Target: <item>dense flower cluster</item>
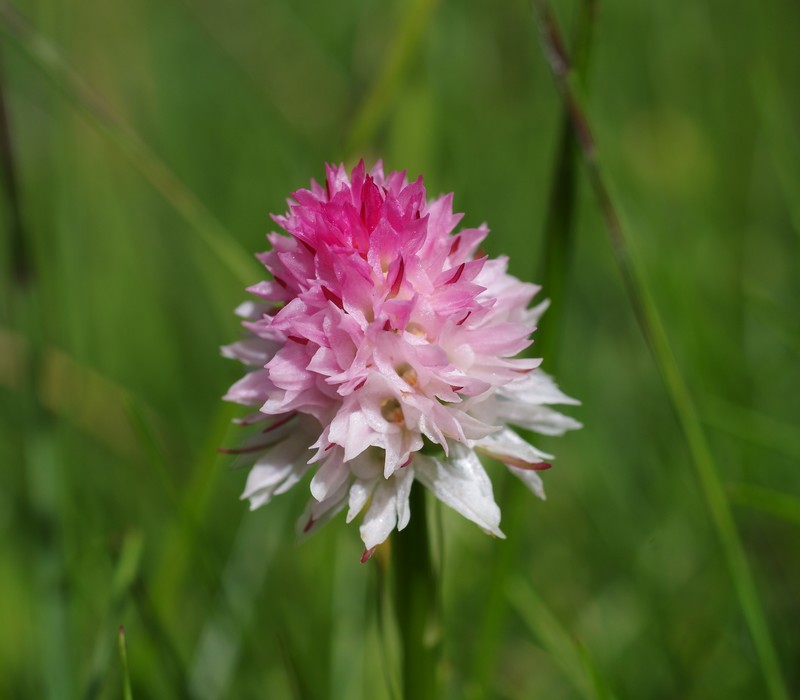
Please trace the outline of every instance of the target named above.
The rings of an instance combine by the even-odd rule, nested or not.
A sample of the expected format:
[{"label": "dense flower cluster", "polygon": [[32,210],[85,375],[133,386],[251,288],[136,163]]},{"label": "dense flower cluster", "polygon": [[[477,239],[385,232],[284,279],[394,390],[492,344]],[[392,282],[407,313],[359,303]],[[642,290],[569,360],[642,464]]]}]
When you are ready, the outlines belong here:
[{"label": "dense flower cluster", "polygon": [[552,409],[550,404],[574,404],[538,366],[541,360],[514,357],[530,344],[529,336],[546,304],[527,308],[539,288],[508,275],[506,258],[489,259],[476,250],[489,231],[485,226],[453,232],[462,215],[452,213],[452,194],[428,202],[421,178],[410,184],[402,172],[384,173],[380,163],[367,173],[362,161],[349,176],[343,166],[327,168],[325,184],[294,192],[287,214],[273,218],[289,235],[269,234],[272,250],[257,256],[272,276],[247,290],[261,300],[245,302],[238,310],[249,332],[246,338],[222,349],[224,354],[255,368],[233,386],[224,398],[259,409],[240,422],[260,427],[236,453],[253,463],[243,495],[254,509],[286,491],[312,470],[310,503],[299,527],[308,531],[347,507],[348,523],[366,508],[360,530],[367,556],[396,529],[403,529],[410,519],[408,497],[414,478],[444,502],[492,534],[500,537],[500,512],[493,498],[491,483],[476,453],[500,460],[536,494],[544,497],[539,471],[548,467],[551,457],[525,442],[508,424],[552,436],[581,425]]}]

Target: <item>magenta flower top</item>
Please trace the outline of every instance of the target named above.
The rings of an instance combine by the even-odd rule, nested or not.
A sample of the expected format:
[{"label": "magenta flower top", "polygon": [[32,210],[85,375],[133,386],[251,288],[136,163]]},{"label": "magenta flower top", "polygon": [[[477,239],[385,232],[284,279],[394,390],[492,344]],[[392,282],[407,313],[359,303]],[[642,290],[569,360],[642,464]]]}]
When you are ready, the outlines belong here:
[{"label": "magenta flower top", "polygon": [[249,337],[222,349],[224,354],[255,368],[230,388],[225,399],[259,408],[240,422],[261,427],[240,450],[238,460],[254,462],[243,495],[256,509],[312,472],[310,504],[299,525],[306,532],[347,507],[348,523],[366,508],[360,530],[367,556],[396,528],[401,530],[409,521],[408,496],[415,478],[443,501],[490,533],[500,537],[500,512],[493,498],[491,484],[476,452],[501,460],[539,496],[544,497],[539,471],[548,467],[552,456],[537,450],[507,426],[511,424],[552,436],[581,425],[548,406],[573,403],[538,366],[541,360],[515,357],[532,342],[528,339],[547,302],[527,308],[539,288],[508,275],[506,258],[488,259],[477,247],[488,233],[486,226],[454,231],[462,215],[452,213],[452,194],[428,201],[421,177],[410,184],[402,171],[384,175],[380,162],[367,174],[362,160],[349,177],[343,166],[328,167],[325,184],[294,192],[287,214],[273,218],[290,235],[269,234],[272,249],[258,256],[272,277],[247,290],[260,299],[238,307]]}]

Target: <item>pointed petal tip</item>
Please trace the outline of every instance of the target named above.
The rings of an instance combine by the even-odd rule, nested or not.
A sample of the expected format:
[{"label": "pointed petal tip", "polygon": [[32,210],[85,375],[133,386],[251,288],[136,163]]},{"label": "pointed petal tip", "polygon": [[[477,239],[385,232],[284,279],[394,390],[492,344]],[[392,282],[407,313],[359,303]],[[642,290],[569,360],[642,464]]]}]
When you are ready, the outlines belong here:
[{"label": "pointed petal tip", "polygon": [[542,462],[530,463],[515,463],[511,465],[524,470],[528,470],[541,471],[548,470],[552,468],[552,464],[550,462],[546,462]]},{"label": "pointed petal tip", "polygon": [[360,562],[363,564],[367,562],[371,558],[375,551],[377,547],[373,547],[368,549],[365,549],[361,557]]}]

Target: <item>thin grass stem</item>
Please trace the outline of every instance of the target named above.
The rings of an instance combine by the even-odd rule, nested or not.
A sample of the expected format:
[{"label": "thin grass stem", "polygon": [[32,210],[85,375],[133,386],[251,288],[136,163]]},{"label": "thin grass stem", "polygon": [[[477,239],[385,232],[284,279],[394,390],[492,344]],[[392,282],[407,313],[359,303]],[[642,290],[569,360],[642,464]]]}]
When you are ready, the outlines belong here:
[{"label": "thin grass stem", "polygon": [[597,200],[634,311],[665,385],[687,442],[710,516],[720,541],[743,614],[748,626],[770,696],[774,700],[788,700],[788,694],[761,602],[716,464],[701,424],[692,398],[681,374],[648,284],[628,246],[622,221],[610,195],[586,112],[575,84],[577,80],[553,13],[546,0],[533,0],[533,6],[539,21],[543,48],[580,146],[589,182]]},{"label": "thin grass stem", "polygon": [[139,531],[133,531],[126,534],[114,574],[111,592],[111,599],[96,641],[89,674],[82,697],[86,700],[92,700],[101,694],[104,677],[111,663],[112,653],[108,638],[109,620],[119,620],[129,599],[133,584],[140,572],[141,557],[144,539]]},{"label": "thin grass stem", "polygon": [[31,280],[33,271],[29,241],[25,235],[19,189],[15,153],[12,144],[11,127],[7,105],[5,79],[0,65],[0,175],[9,210],[8,232],[10,237],[11,259],[11,278],[17,287],[26,287]]},{"label": "thin grass stem", "polygon": [[[539,340],[537,344],[537,353],[546,359],[549,370],[553,373],[558,354],[554,351],[558,342],[563,318],[561,310],[566,292],[570,266],[574,245],[577,185],[576,168],[578,161],[578,145],[568,114],[564,112],[559,128],[559,144],[552,179],[544,230],[544,248],[539,279],[552,305],[540,324]],[[596,0],[583,0],[579,7],[574,34],[573,52],[576,57],[575,69],[582,82],[586,83],[596,14]]]},{"label": "thin grass stem", "polygon": [[376,78],[353,119],[353,124],[345,144],[345,153],[350,157],[359,157],[360,151],[372,142],[390,105],[392,97],[396,93],[423,36],[425,27],[437,4],[437,0],[414,0],[410,7],[406,8],[402,14],[402,21],[388,50],[386,58]]},{"label": "thin grass stem", "polygon": [[127,653],[125,633],[124,627],[120,626],[118,633],[118,648],[122,671],[123,700],[133,700],[133,696],[131,686],[129,669]]},{"label": "thin grass stem", "polygon": [[[576,166],[579,150],[568,113],[564,113],[560,127],[560,141],[553,169],[552,184],[545,221],[542,279],[544,290],[552,305],[543,321],[544,329],[536,346],[538,355],[546,358],[548,371],[555,371],[556,349],[561,321],[561,311],[574,241],[574,232],[577,204]],[[487,697],[501,639],[504,620],[507,616],[506,583],[518,556],[520,541],[518,534],[525,520],[530,493],[515,480],[503,493],[504,528],[509,538],[498,550],[491,571],[490,583],[482,618],[480,641],[474,657],[474,682],[472,698]],[[588,71],[596,11],[596,0],[583,0],[580,5],[575,27],[574,51],[581,59],[579,68],[583,77]]]}]

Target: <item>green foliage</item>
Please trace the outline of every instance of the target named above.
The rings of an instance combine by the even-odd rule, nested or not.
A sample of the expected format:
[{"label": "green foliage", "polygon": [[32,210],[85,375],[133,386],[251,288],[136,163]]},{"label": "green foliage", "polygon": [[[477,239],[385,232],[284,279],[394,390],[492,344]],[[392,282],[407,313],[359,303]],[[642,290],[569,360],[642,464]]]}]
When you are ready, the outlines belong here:
[{"label": "green foliage", "polygon": [[[567,392],[584,400],[574,412],[586,428],[565,438],[538,443],[559,457],[545,477],[549,501],[538,503],[498,469],[491,470],[505,522],[516,523],[503,543],[487,537],[449,511],[439,513],[443,542],[433,545],[442,574],[443,684],[448,698],[752,698],[766,695],[762,670],[686,439],[637,322],[601,216],[579,166],[576,191],[553,195],[572,210],[553,213],[551,179],[563,148],[561,104],[527,3],[137,0],[125,3],[1,3],[3,94],[12,156],[1,155],[5,183],[0,197],[0,698],[390,698],[398,670],[386,655],[387,622],[377,557],[362,567],[359,536],[340,519],[297,545],[293,523],[307,497],[302,488],[251,514],[238,498],[246,477],[215,449],[236,442],[235,409],[218,401],[241,368],[218,356],[218,346],[237,337],[236,306],[260,270],[246,251],[264,250],[270,212],[281,212],[287,193],[320,177],[324,161],[384,158],[387,166],[424,174],[430,192],[452,191],[468,225],[488,221],[490,254],[510,254],[512,271],[525,279],[541,278],[547,237],[552,259],[564,268],[547,270],[558,318],[544,319],[539,346]],[[800,692],[800,146],[793,116],[799,112],[800,53],[795,48],[800,9],[788,0],[737,6],[711,2],[600,3],[583,97],[627,235],[673,354],[675,369],[697,408],[692,429],[704,431],[791,696]],[[572,221],[568,247],[551,254],[555,227]],[[570,28],[575,7],[559,7],[562,26]]]}]

